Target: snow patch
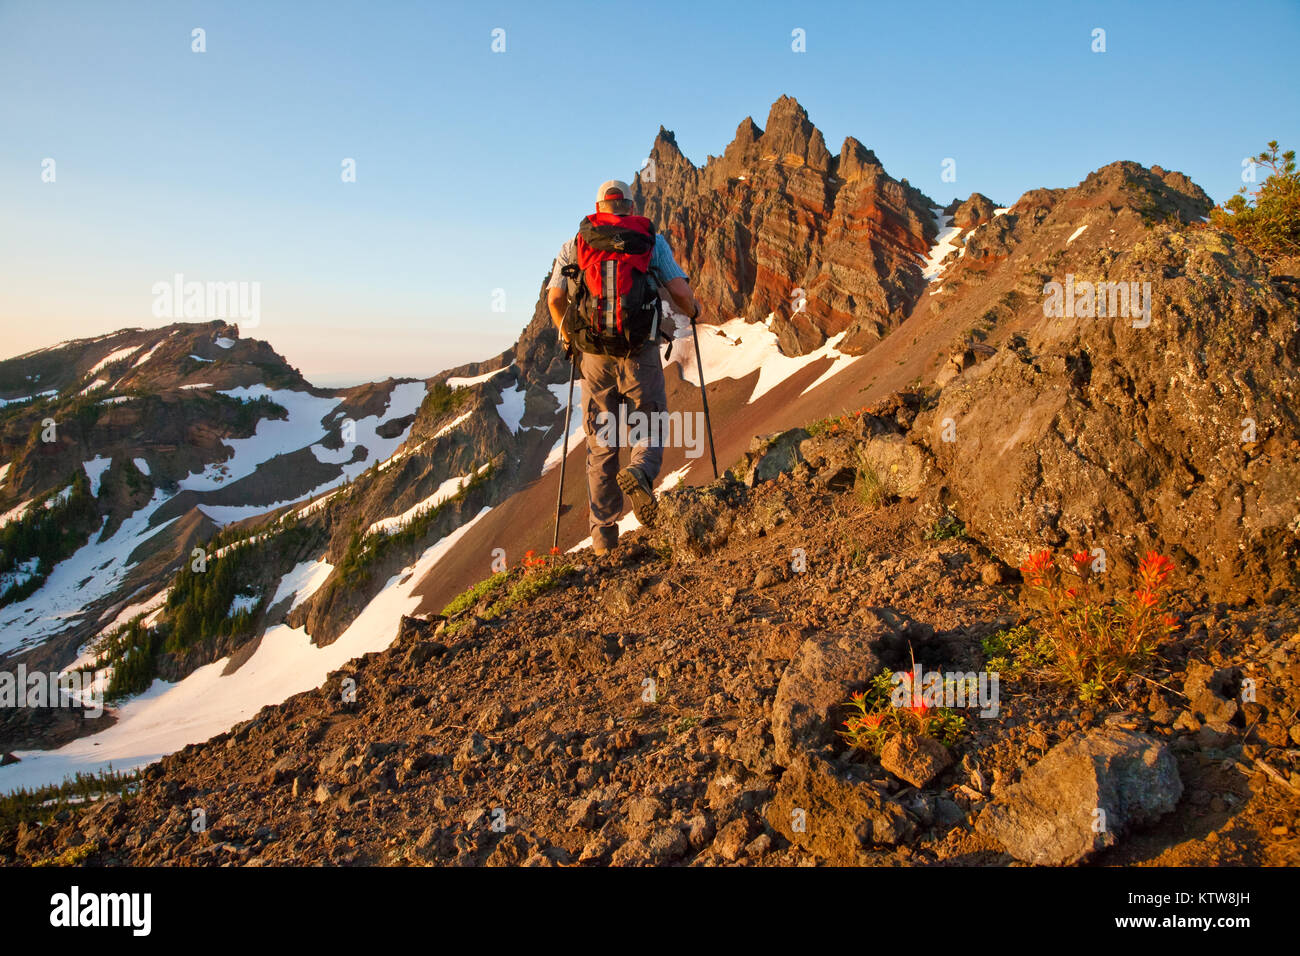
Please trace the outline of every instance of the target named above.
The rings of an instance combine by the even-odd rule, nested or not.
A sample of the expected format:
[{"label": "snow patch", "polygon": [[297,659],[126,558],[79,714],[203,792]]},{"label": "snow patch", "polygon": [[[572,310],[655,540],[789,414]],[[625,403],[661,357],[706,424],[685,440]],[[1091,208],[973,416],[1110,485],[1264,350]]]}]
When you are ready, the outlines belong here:
[{"label": "snow patch", "polygon": [[325,582],[334,569],[333,565],[323,560],[311,560],[301,562],[283,576],[275,593],[267,607],[273,607],[292,596],[293,601],[289,609],[291,611],[310,598]]},{"label": "snow patch", "polygon": [[1067,246],[1071,243],[1083,233],[1087,228],[1086,223],[1085,225],[1078,227],[1069,237],[1066,242]]},{"label": "snow patch", "polygon": [[467,387],[487,381],[511,366],[504,366],[495,370],[470,377],[451,377],[446,380],[446,384],[453,389]]},{"label": "snow patch", "polygon": [[522,388],[517,388],[513,390],[501,390],[501,401],[497,403],[497,412],[513,436],[518,433],[521,420],[525,412],[526,398],[526,390]]},{"label": "snow patch", "polygon": [[118,349],[110,353],[102,359],[85,374],[89,375],[94,375],[108,366],[123,360],[139,351],[142,346],[136,345]]},{"label": "snow patch", "polygon": [[164,337],[151,348],[141,357],[133,363],[132,368],[137,368],[147,362],[158,349],[165,343],[172,333],[169,333],[169,335]]},{"label": "snow patch", "polygon": [[235,344],[235,340],[225,337],[219,337],[214,340],[214,344],[218,347],[225,349],[231,349]]},{"label": "snow patch", "polygon": [[230,608],[228,609],[227,616],[229,618],[246,611],[251,612],[257,605],[260,599],[260,595],[255,594],[251,595],[240,594],[236,594],[232,600]]},{"label": "snow patch", "polygon": [[83,462],[83,467],[90,481],[90,488],[92,497],[98,497],[100,491],[102,476],[112,463],[112,459],[97,455],[93,460]]},{"label": "snow patch", "polygon": [[949,225],[952,217],[935,208],[934,213],[938,234],[935,245],[931,247],[922,268],[923,277],[927,283],[937,278],[944,270],[943,261],[949,254],[958,248],[958,240],[962,233],[961,227]]},{"label": "snow patch", "polygon": [[21,503],[0,515],[0,528],[11,522],[20,519],[26,512],[31,503],[31,499]]},{"label": "snow patch", "polygon": [[[311,446],[312,454],[322,463],[342,465],[344,470],[344,480],[354,479],[372,465],[389,459],[401,448],[410,432],[411,424],[398,434],[390,438],[381,437],[376,430],[388,420],[415,415],[427,393],[427,385],[424,381],[396,384],[390,392],[386,408],[378,415],[368,416],[354,422],[354,443],[345,442],[339,449],[330,449],[317,443]],[[357,462],[350,461],[358,444],[366,450],[366,456]]]},{"label": "snow patch", "polygon": [[[734,318],[718,327],[699,327],[699,347],[705,370],[706,381],[713,382],[721,378],[742,379],[758,370],[758,378],[746,403],[753,403],[805,366],[820,359],[829,358],[834,362],[806,391],[837,373],[857,358],[840,352],[836,348],[845,333],[834,336],[813,352],[798,356],[786,356],[781,352],[776,335],[762,322],[751,323],[742,318]],[[699,381],[694,352],[695,346],[688,331],[674,343],[673,360],[681,363],[685,380],[698,387]]]},{"label": "snow patch", "polygon": [[[582,381],[575,378],[573,394],[574,398],[567,439],[563,435],[554,443],[543,464],[541,475],[559,465],[562,455],[566,457],[585,440],[582,410]],[[547,386],[555,397],[559,408],[560,421],[563,422],[566,401],[568,397],[568,384],[552,384]]]},{"label": "snow patch", "polygon": [[[263,418],[258,421],[254,435],[247,438],[223,439],[223,443],[232,450],[232,456],[225,461],[209,464],[202,472],[190,474],[178,484],[182,490],[209,491],[253,473],[259,465],[280,454],[288,453],[319,441],[327,434],[321,420],[340,403],[339,398],[319,398],[308,393],[288,390],[276,390],[260,385],[224,390],[219,393],[245,401],[265,396],[286,409],[288,416],[283,420]],[[261,511],[271,510],[271,505]]]},{"label": "snow patch", "polygon": [[37,398],[53,396],[58,394],[58,389],[51,389],[33,395],[20,397],[11,399],[0,399],[0,407],[4,407],[9,405],[28,402],[32,401]]},{"label": "snow patch", "polygon": [[382,532],[386,534],[395,533],[421,515],[453,497],[469,481],[470,475],[451,477],[443,481],[435,492],[399,515],[387,517],[373,523],[368,527],[363,537]]},{"label": "snow patch", "polygon": [[146,459],[139,457],[133,458],[133,463],[140,472],[146,476],[150,476],[150,468]]}]

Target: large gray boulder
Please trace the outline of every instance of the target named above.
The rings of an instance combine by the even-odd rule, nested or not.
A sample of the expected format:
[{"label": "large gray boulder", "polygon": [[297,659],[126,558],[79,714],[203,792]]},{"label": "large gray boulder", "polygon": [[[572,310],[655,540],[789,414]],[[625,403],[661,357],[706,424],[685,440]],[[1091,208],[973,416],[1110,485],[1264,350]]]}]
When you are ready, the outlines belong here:
[{"label": "large gray boulder", "polygon": [[1015,858],[1038,865],[1065,865],[1079,862],[1116,843],[1127,830],[1153,822],[1175,808],[1183,789],[1174,757],[1163,743],[1148,735],[1112,728],[1104,728],[1075,734],[1055,747],[982,811],[976,822],[976,830],[1000,842]]},{"label": "large gray boulder", "polygon": [[779,684],[773,708],[772,723],[776,763],[789,767],[799,753],[816,750],[833,741],[840,707],[855,690],[862,689],[883,666],[874,649],[894,631],[878,614],[867,612],[861,629],[818,632],[804,642],[788,666]]}]

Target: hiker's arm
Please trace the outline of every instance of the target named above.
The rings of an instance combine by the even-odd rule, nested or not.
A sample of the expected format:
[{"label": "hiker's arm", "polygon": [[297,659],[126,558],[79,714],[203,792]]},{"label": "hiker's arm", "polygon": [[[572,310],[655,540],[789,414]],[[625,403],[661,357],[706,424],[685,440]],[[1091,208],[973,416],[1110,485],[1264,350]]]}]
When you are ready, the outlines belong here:
[{"label": "hiker's arm", "polygon": [[666,289],[677,311],[689,318],[698,317],[700,307],[686,278],[675,278],[667,283]]},{"label": "hiker's arm", "polygon": [[548,289],[547,296],[547,304],[561,344],[567,345],[563,330],[563,320],[568,304],[568,297],[567,290],[561,287]]}]

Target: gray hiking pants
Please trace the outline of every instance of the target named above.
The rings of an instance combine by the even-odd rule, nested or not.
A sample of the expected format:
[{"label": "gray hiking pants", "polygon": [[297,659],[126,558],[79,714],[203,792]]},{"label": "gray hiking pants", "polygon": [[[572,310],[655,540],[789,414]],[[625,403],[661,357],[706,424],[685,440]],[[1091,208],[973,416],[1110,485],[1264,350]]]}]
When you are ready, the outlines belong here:
[{"label": "gray hiking pants", "polygon": [[[623,495],[616,482],[619,465],[618,427],[601,427],[600,413],[609,412],[617,422],[620,404],[626,403],[628,413],[652,414],[666,411],[666,389],[657,341],[651,339],[638,352],[624,358],[583,353],[580,364],[587,450],[587,473],[590,515],[589,524],[594,544],[611,547],[617,540],[616,523],[623,506]],[[663,456],[661,431],[657,428],[650,432],[651,437],[632,446],[629,465],[639,468],[652,484],[660,472]]]}]

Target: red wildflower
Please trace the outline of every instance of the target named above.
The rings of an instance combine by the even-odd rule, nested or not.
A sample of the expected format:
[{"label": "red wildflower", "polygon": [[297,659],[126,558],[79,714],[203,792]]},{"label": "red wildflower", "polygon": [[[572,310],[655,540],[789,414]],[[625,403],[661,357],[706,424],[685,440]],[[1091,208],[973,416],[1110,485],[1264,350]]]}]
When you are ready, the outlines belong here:
[{"label": "red wildflower", "polygon": [[1174,567],[1173,561],[1152,549],[1141,562],[1138,569],[1139,576],[1146,588],[1154,588],[1162,584]]},{"label": "red wildflower", "polygon": [[1044,585],[1046,573],[1053,567],[1052,556],[1048,549],[1031,555],[1024,565],[1020,568],[1022,575],[1031,586],[1039,587]]},{"label": "red wildflower", "polygon": [[1141,605],[1148,608],[1155,607],[1158,600],[1155,594],[1148,588],[1142,588],[1135,592],[1134,596]]},{"label": "red wildflower", "polygon": [[1081,568],[1089,564],[1090,560],[1090,554],[1087,552],[1078,552],[1072,555],[1072,560],[1075,565]]}]

